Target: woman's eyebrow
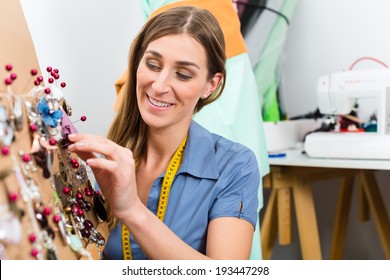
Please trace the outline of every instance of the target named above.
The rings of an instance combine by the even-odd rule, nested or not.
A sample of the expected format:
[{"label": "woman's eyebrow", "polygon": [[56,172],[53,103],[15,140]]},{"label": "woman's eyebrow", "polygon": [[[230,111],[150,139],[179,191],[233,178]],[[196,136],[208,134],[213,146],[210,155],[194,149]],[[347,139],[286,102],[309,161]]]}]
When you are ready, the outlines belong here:
[{"label": "woman's eyebrow", "polygon": [[[177,64],[181,66],[192,66],[197,68],[200,69],[200,67],[195,63],[187,61],[178,61]],[[162,58],[162,56],[159,52],[152,50],[148,50],[144,53],[149,53],[159,58]]]}]

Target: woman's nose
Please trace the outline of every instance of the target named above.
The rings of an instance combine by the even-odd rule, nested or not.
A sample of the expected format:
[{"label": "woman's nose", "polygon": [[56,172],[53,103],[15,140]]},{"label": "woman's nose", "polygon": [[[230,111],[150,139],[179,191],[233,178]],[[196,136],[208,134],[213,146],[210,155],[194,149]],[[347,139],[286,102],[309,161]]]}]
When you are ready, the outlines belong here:
[{"label": "woman's nose", "polygon": [[170,83],[169,74],[166,72],[163,71],[159,73],[158,74],[155,78],[155,80],[152,84],[152,89],[157,93],[164,93],[170,90]]}]

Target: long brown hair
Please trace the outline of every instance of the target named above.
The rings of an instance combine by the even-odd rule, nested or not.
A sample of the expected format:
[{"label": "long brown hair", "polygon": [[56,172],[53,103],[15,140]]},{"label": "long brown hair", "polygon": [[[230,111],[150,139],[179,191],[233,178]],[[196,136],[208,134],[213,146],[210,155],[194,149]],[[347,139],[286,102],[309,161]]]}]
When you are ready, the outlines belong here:
[{"label": "long brown hair", "polygon": [[211,79],[218,72],[223,74],[222,80],[218,88],[206,99],[200,99],[194,109],[194,113],[198,112],[205,106],[215,101],[221,94],[225,85],[225,79],[226,75],[225,64],[226,57],[225,52],[225,43],[222,31],[215,17],[208,10],[190,6],[182,6],[173,8],[159,14],[147,21],[133,42],[130,50],[127,86],[122,103],[108,133],[108,138],[122,146],[131,149],[137,166],[140,160],[146,154],[146,133],[147,127],[141,116],[137,103],[136,86],[136,73],[140,63],[149,43],[163,36],[175,34],[187,34],[191,36],[201,44],[204,48],[206,53],[208,64],[208,79]]}]

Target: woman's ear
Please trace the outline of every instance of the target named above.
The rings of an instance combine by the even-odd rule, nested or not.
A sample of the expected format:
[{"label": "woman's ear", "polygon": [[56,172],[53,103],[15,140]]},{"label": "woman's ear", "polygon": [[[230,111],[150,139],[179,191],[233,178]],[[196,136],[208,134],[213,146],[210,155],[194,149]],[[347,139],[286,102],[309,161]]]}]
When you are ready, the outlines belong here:
[{"label": "woman's ear", "polygon": [[218,87],[221,83],[223,75],[221,75],[223,74],[218,72],[218,73],[215,74],[213,78],[209,81],[209,85],[206,92],[201,97],[201,99],[207,99]]}]

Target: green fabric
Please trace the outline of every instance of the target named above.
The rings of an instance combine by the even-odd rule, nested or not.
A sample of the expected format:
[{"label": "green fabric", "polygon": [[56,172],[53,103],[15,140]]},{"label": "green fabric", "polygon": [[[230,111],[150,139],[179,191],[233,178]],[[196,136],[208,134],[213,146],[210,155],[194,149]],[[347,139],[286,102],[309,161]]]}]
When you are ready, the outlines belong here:
[{"label": "green fabric", "polygon": [[270,121],[275,122],[281,120],[281,119],[278,100],[277,93],[277,84],[276,79],[274,79],[269,87],[267,91],[264,95],[264,99],[263,108],[267,108],[264,111],[263,116],[265,122]]},{"label": "green fabric", "polygon": [[[279,108],[277,97],[277,91],[279,80],[278,68],[280,61],[280,55],[283,51],[285,41],[287,33],[288,26],[283,18],[279,18],[275,23],[264,46],[264,48],[261,52],[261,58],[258,63],[254,67],[254,71],[259,92],[260,99],[264,120],[271,121],[269,120],[276,121],[280,120],[280,113],[276,106]],[[290,19],[295,9],[298,0],[285,0],[280,11],[282,13]]]}]

